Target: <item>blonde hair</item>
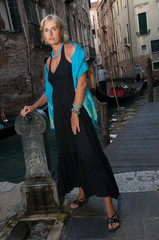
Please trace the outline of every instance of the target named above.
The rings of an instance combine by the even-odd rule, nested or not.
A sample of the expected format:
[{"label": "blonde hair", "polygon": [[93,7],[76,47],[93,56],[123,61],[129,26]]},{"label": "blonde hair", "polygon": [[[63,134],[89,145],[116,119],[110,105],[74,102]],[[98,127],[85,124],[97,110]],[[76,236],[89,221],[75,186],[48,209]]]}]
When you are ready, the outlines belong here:
[{"label": "blonde hair", "polygon": [[[40,25],[40,29],[42,37],[42,42],[46,43],[46,42],[43,36],[43,31],[45,23],[51,20],[53,20],[56,24],[58,28],[64,31],[65,29],[64,25],[62,21],[57,15],[53,14],[50,14],[46,16],[41,20]],[[68,36],[64,33],[62,36],[62,42],[68,42]]]}]

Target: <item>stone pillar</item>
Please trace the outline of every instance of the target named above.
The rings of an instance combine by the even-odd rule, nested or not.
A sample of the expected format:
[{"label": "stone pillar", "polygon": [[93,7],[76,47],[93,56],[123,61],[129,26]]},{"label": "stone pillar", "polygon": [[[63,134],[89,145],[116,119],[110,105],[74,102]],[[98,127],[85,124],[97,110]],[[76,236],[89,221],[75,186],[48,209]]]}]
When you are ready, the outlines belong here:
[{"label": "stone pillar", "polygon": [[21,136],[22,140],[24,154],[26,169],[25,181],[21,188],[22,198],[24,205],[24,211],[31,214],[36,213],[46,213],[53,212],[59,209],[59,200],[56,185],[52,178],[48,168],[47,159],[48,154],[46,150],[45,136],[47,128],[47,123],[48,121],[47,116],[43,111],[41,115],[38,111],[34,111],[28,114],[25,118],[20,115],[17,116],[15,123],[15,129],[17,134]]}]

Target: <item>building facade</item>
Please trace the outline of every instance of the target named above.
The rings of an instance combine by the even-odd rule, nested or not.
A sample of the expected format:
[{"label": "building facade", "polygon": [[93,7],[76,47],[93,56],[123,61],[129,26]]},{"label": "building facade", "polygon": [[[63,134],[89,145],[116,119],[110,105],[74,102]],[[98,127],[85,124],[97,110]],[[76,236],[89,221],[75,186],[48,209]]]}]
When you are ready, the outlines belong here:
[{"label": "building facade", "polygon": [[[103,0],[99,3],[98,10],[99,18],[98,18],[100,26],[101,34],[101,42],[106,45],[107,50],[103,49],[103,61],[104,65],[110,69],[115,77],[126,78],[134,78],[135,74],[134,69],[135,65],[139,65],[142,70],[142,76],[146,76],[146,69],[149,56],[152,61],[152,68],[154,77],[158,78],[159,70],[159,29],[158,25],[159,19],[159,0],[149,0],[145,2],[144,0]],[[106,38],[102,37],[103,33],[103,27],[102,29],[105,20],[105,26],[106,32],[105,37]],[[111,20],[113,24],[108,24]],[[104,61],[106,57],[108,60]]]},{"label": "building facade", "polygon": [[69,37],[69,42],[76,42],[84,48],[87,62],[89,66],[88,81],[90,89],[94,87],[94,78],[92,81],[92,71],[95,58],[95,52],[91,27],[89,9],[90,11],[90,0],[84,1],[86,0],[48,0],[44,1],[40,0],[0,0],[0,112],[2,107],[7,115],[12,115],[17,114],[24,105],[31,104],[36,101],[43,92],[45,83],[44,78],[44,66],[46,59],[50,56],[51,48],[43,43],[41,41],[41,36],[39,28],[41,19],[52,12],[56,14],[64,21],[66,32]]},{"label": "building facade", "polygon": [[91,4],[90,15],[92,28],[92,32],[93,34],[95,47],[96,53],[96,58],[97,64],[98,66],[102,65],[102,58],[101,47],[100,32],[100,28],[99,26],[97,10],[98,6],[98,2],[97,1],[92,3]]}]

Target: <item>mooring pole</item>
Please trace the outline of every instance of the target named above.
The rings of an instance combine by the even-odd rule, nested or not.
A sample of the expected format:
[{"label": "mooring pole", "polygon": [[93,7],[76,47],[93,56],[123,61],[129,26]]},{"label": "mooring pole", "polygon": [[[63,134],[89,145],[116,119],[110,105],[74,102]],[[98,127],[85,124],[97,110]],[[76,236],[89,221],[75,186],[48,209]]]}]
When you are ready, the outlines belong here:
[{"label": "mooring pole", "polygon": [[147,70],[148,84],[148,102],[153,102],[153,83],[152,68],[152,62],[150,58],[148,58],[148,62],[146,70]]},{"label": "mooring pole", "polygon": [[101,103],[100,101],[100,107],[101,117],[101,121],[102,137],[102,144],[104,148],[110,143],[109,132],[108,116],[108,103],[106,102]]},{"label": "mooring pole", "polygon": [[48,166],[48,154],[46,146],[45,137],[46,132],[47,128],[47,120],[48,122],[47,116],[44,112],[40,113],[36,111],[34,111],[23,117],[19,114],[16,119],[15,124],[15,129],[17,134],[21,136],[22,140],[24,154],[26,169],[25,181],[21,188],[22,198],[24,205],[24,211],[30,213],[46,213],[53,212],[59,209],[59,199],[56,184],[53,180],[50,172]]}]

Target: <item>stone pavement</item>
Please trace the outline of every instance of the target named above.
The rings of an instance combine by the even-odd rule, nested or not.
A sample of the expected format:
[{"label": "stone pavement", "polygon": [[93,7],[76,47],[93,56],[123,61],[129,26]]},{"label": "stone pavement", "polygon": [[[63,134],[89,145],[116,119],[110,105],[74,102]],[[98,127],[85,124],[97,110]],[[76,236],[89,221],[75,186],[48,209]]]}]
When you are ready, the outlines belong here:
[{"label": "stone pavement", "polygon": [[[93,196],[78,210],[71,211],[69,207],[71,201],[75,199],[78,193],[78,189],[76,189],[66,196],[64,204],[66,210],[70,211],[70,217],[66,225],[59,223],[54,226],[49,239],[56,240],[94,240],[92,239],[101,240],[111,240],[115,239],[126,240],[159,240],[159,171],[145,171],[141,172],[135,172],[115,174],[115,177],[119,186],[120,192],[120,196],[118,200],[114,200],[114,203],[120,217],[121,223],[121,228],[114,232],[108,232],[106,224],[106,213],[103,199]],[[1,230],[9,218],[23,209],[21,200],[20,187],[22,183],[16,184],[5,182],[7,183],[0,183],[0,240],[1,238]]]},{"label": "stone pavement", "polygon": [[[115,174],[116,179],[119,186],[120,194],[118,201],[114,200],[114,204],[120,217],[121,223],[121,227],[117,231],[113,232],[108,232],[106,224],[106,213],[104,203],[102,199],[95,197],[91,197],[80,209],[72,211],[72,215],[64,229],[60,240],[94,240],[92,239],[101,240],[137,240],[159,240],[159,171],[144,171],[142,172],[134,172],[118,174]],[[71,197],[66,195],[67,206],[69,202],[67,198],[70,199],[75,198],[75,194]]]},{"label": "stone pavement", "polygon": [[17,184],[6,182],[0,182],[0,231],[6,223],[11,217],[19,212],[23,209],[21,198],[20,187],[23,184],[21,183]]},{"label": "stone pavement", "polygon": [[101,240],[139,240],[158,240],[159,238],[159,192],[141,192],[139,193],[122,193],[119,198],[117,207],[121,222],[121,227],[117,231],[113,232],[108,232],[106,225],[106,214],[103,202],[101,199],[94,197],[90,198],[89,202],[84,205],[77,211],[73,213],[66,226],[63,232],[61,240],[94,240],[92,239]]}]

